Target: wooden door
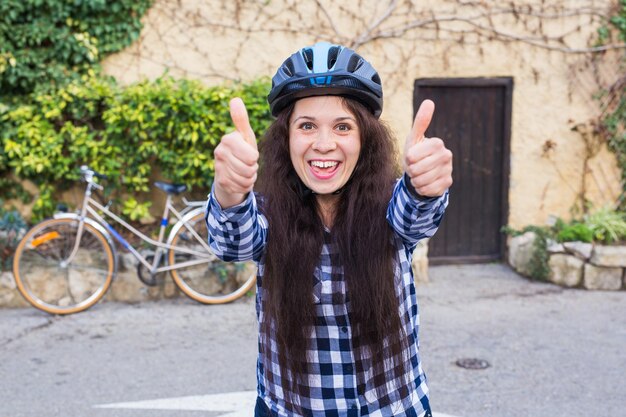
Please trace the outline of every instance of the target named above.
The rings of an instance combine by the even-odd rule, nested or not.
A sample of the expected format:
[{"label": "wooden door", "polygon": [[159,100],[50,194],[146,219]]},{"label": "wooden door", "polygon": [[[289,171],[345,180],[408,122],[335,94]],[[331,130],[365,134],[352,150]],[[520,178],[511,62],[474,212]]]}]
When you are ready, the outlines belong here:
[{"label": "wooden door", "polygon": [[414,100],[414,115],[422,101],[427,98],[435,101],[435,111],[433,119],[426,133],[427,137],[436,136],[442,138],[453,153],[453,175],[454,183],[450,191],[450,203],[437,234],[429,242],[429,258],[432,264],[488,262],[503,259],[505,243],[501,229],[508,221],[508,190],[511,114],[513,79],[505,78],[445,79],[420,79],[415,81]]}]

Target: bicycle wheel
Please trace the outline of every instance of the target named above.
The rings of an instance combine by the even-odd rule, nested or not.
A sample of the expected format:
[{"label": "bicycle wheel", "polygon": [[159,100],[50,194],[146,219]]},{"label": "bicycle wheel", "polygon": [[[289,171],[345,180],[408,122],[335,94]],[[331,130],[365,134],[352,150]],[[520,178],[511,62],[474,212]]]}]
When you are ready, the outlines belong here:
[{"label": "bicycle wheel", "polygon": [[[234,301],[248,292],[256,282],[256,265],[252,262],[223,262],[210,252],[208,248],[208,233],[204,219],[204,214],[201,209],[176,231],[170,243],[173,247],[168,252],[169,265],[173,265],[206,258],[206,262],[184,267],[172,269],[170,272],[177,286],[189,297],[199,302],[207,304],[220,304]],[[183,248],[205,253],[205,257],[197,256],[179,251],[176,247]],[[197,236],[189,230],[196,231]]]},{"label": "bicycle wheel", "polygon": [[18,290],[31,305],[50,314],[70,314],[85,310],[100,300],[109,288],[114,271],[114,257],[112,249],[104,235],[89,224],[85,223],[77,252],[69,264],[66,261],[74,248],[79,223],[77,219],[65,218],[46,220],[33,227],[19,243],[14,256],[13,271]]}]

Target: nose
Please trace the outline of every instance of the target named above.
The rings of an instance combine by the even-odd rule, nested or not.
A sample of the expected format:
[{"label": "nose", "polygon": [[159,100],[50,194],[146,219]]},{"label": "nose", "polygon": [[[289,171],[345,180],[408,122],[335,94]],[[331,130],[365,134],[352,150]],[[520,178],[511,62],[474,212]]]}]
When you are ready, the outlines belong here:
[{"label": "nose", "polygon": [[312,149],[322,153],[326,153],[334,150],[337,148],[337,144],[329,133],[321,130],[319,134],[316,138],[312,145]]}]

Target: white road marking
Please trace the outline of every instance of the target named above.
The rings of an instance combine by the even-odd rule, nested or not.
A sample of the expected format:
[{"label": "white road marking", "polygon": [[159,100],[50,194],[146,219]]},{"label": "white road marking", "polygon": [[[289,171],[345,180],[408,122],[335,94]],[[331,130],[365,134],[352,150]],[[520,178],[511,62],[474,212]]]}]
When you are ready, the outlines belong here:
[{"label": "white road marking", "polygon": [[[166,410],[205,411],[220,412],[224,412],[218,417],[249,417],[254,409],[257,394],[256,391],[244,391],[216,394],[159,399],[133,402],[129,402],[106,404],[95,405],[94,408],[137,409]],[[439,413],[433,413],[433,417],[456,417],[451,415]]]},{"label": "white road marking", "polygon": [[224,412],[219,417],[249,417],[254,408],[256,400],[257,391],[246,391],[242,392],[236,392],[196,396],[191,396],[132,402],[118,403],[97,405],[93,408],[141,409],[164,410],[210,411],[217,412]]}]

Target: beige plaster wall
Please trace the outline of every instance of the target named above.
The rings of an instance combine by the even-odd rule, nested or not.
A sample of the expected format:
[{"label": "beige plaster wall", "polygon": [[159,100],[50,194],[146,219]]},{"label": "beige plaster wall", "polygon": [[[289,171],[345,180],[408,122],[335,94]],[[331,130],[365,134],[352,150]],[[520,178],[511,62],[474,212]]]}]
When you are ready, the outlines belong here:
[{"label": "beige plaster wall", "polygon": [[[482,2],[443,1],[424,6],[407,0],[396,2],[394,8],[376,0],[360,0],[357,7],[349,8],[333,1],[299,2],[294,0],[266,1],[176,1],[158,0],[145,18],[141,39],[128,49],[105,60],[104,69],[125,83],[161,76],[166,69],[171,76],[199,78],[210,84],[272,75],[281,61],[301,47],[322,40],[352,45],[380,71],[386,95],[384,116],[402,142],[412,123],[412,96],[414,79],[429,77],[483,77],[510,76],[514,78],[509,206],[509,222],[513,227],[544,223],[549,215],[568,216],[583,186],[584,142],[580,133],[572,130],[573,125],[587,122],[598,114],[597,103],[589,97],[596,91],[591,69],[582,67],[586,56],[531,45],[543,43],[550,48],[564,47],[549,38],[562,36],[567,45],[573,48],[587,48],[596,27],[592,17],[576,15],[566,6],[574,2],[552,2],[554,6],[538,10],[539,1],[528,0],[515,2],[523,13],[526,3],[528,14],[520,20]],[[590,162],[585,179],[586,196],[599,206],[612,203],[620,192],[620,174],[613,156],[604,149]],[[575,2],[577,8],[603,11],[612,1],[590,1]],[[392,37],[394,32],[412,24],[414,28]],[[525,42],[510,37],[525,37]],[[546,141],[553,146],[545,150]]]}]

